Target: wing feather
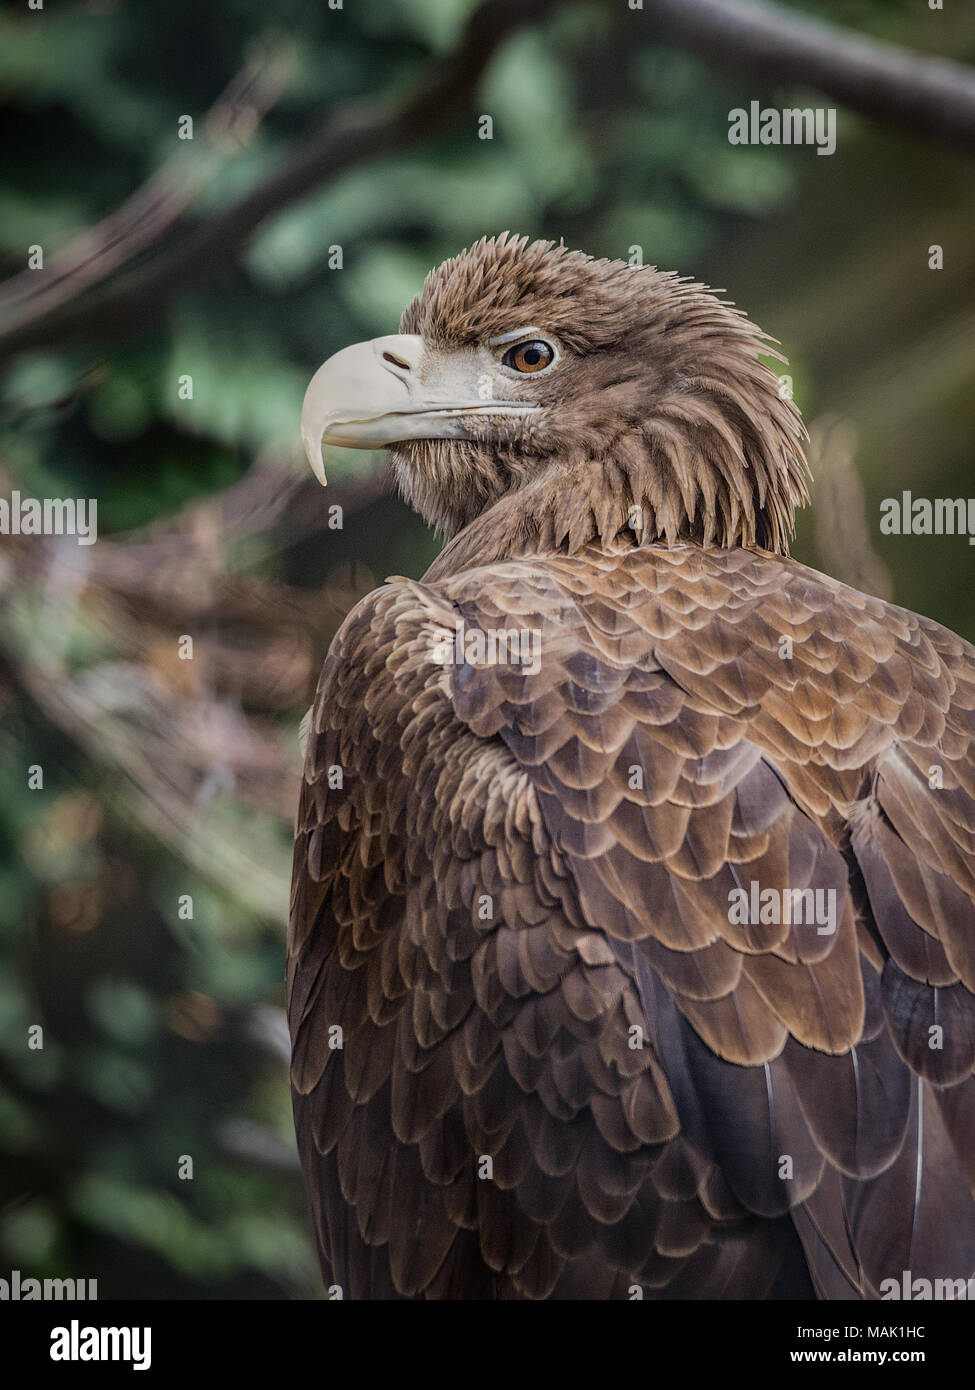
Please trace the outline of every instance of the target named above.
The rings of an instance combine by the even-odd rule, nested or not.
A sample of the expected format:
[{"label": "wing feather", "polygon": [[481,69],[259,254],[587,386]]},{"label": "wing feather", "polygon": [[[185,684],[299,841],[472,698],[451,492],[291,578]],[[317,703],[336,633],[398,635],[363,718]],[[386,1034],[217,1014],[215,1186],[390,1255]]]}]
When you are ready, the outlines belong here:
[{"label": "wing feather", "polygon": [[[316,699],[297,829],[289,966],[296,1124],[326,1277],[357,1297],[627,1298],[634,1282],[652,1297],[878,1296],[884,1278],[975,1275],[972,1137],[975,1132],[975,651],[935,625],[769,554],[679,546],[508,561],[425,585],[396,581],[359,604],[332,645]],[[540,643],[538,662],[436,665],[431,642],[460,622],[485,638],[528,628]]]}]

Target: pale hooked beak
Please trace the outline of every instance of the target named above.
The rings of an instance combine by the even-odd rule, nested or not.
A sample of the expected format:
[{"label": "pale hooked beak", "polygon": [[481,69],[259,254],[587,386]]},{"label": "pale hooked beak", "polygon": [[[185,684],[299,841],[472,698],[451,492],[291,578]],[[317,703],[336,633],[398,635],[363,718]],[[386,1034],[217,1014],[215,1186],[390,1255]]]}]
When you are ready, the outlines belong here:
[{"label": "pale hooked beak", "polygon": [[468,438],[469,417],[480,415],[524,414],[538,410],[531,403],[477,399],[477,367],[470,355],[443,354],[421,381],[416,374],[425,343],[419,335],[390,335],[344,348],[327,360],[315,373],[305,393],[301,416],[302,439],[311,468],[324,487],[326,480],[322,452],[323,443],[363,449],[385,448],[402,441],[426,438]]}]

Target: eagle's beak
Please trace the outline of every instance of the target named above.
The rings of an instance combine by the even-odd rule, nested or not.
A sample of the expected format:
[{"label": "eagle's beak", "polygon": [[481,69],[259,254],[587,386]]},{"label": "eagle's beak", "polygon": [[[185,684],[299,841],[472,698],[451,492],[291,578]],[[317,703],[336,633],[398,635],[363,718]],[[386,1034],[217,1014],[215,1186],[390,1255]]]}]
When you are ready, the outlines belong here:
[{"label": "eagle's beak", "polygon": [[527,403],[478,399],[477,369],[469,356],[442,354],[420,379],[418,369],[425,343],[418,335],[390,335],[344,348],[327,360],[314,374],[304,397],[301,418],[302,439],[311,468],[323,486],[326,482],[322,453],[323,443],[363,449],[385,448],[402,441],[425,438],[468,438],[466,420],[475,415],[525,413],[536,408]]}]

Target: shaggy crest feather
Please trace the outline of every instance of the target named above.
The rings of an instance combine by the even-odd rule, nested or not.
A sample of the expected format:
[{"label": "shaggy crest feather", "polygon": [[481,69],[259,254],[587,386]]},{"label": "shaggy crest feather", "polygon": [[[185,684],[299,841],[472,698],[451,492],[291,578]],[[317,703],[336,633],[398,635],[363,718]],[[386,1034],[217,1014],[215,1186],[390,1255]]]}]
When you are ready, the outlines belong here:
[{"label": "shaggy crest feather", "polygon": [[725,548],[741,544],[787,555],[797,507],[809,501],[801,418],[762,356],[780,357],[754,323],[704,285],[672,273],[589,256],[551,242],[504,234],[480,242],[429,273],[421,292],[402,316],[400,329],[446,349],[472,347],[523,323],[553,335],[570,357],[546,383],[545,414],[535,426],[484,443],[414,440],[397,448],[393,464],[404,496],[433,524],[456,542],[445,550],[439,571],[551,546],[574,554],[592,542],[615,547],[689,539]]}]

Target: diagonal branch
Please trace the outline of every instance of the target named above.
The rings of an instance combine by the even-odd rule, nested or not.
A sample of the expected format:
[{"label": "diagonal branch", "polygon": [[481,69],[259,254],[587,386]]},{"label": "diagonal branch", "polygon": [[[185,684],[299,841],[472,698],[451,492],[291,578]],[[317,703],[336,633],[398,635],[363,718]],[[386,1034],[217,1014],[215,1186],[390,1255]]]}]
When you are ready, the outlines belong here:
[{"label": "diagonal branch", "polygon": [[215,265],[228,262],[263,220],[325,181],[375,156],[394,152],[416,143],[445,126],[462,109],[495,51],[510,33],[545,16],[559,0],[488,0],[470,16],[455,54],[437,63],[437,76],[403,101],[393,104],[364,101],[338,111],[289,156],[275,172],[232,205],[188,231],[140,265],[119,274],[90,293],[41,309],[35,317],[5,325],[0,334],[0,358],[38,344],[83,334],[87,337],[130,323],[133,307],[144,317],[193,280],[212,272]]},{"label": "diagonal branch", "polygon": [[941,138],[975,151],[975,70],[959,62],[921,54],[889,42],[839,29],[835,25],[754,0],[644,0],[643,11],[653,35],[668,39],[722,65],[747,67],[779,82],[794,82],[816,89],[856,111],[888,123],[904,126],[919,134]]},{"label": "diagonal branch", "polygon": [[[338,111],[303,142],[271,175],[223,211],[163,242],[172,220],[162,219],[140,247],[145,258],[89,286],[77,281],[71,294],[38,300],[0,328],[0,359],[27,347],[77,336],[90,337],[127,328],[134,313],[146,318],[190,282],[230,262],[260,223],[325,181],[371,159],[407,148],[437,132],[457,116],[500,44],[520,27],[540,21],[560,0],[486,0],[469,18],[454,54],[438,62],[436,74],[409,97],[396,103],[364,101]],[[647,20],[649,36],[668,40],[723,65],[748,68],[777,81],[793,81],[816,89],[865,115],[975,150],[975,72],[963,64],[922,54],[753,0],[643,0],[643,14],[623,9],[623,0],[605,0],[618,13]]]},{"label": "diagonal branch", "polygon": [[43,271],[27,270],[11,278],[0,289],[0,318],[6,336],[38,321],[48,322],[58,309],[75,300],[163,237],[208,184],[226,160],[249,142],[263,115],[280,96],[290,64],[283,53],[270,53],[249,63],[233,80],[211,109],[203,125],[204,138],[166,161],[116,210],[93,227],[87,228],[52,258],[51,264]]}]

